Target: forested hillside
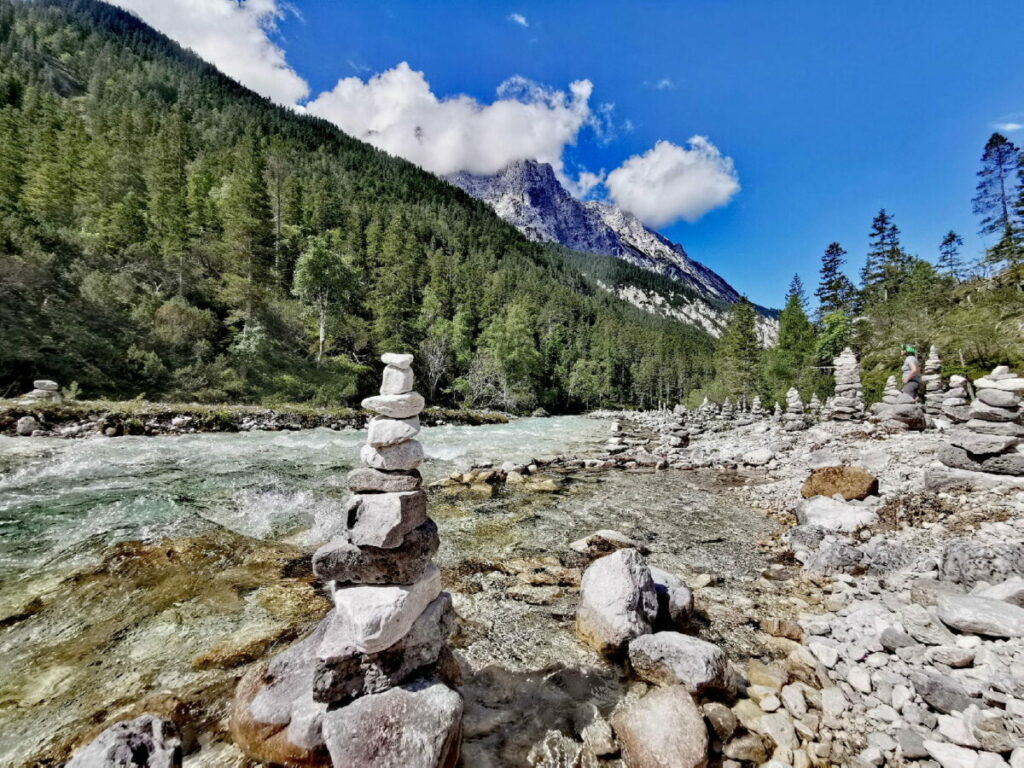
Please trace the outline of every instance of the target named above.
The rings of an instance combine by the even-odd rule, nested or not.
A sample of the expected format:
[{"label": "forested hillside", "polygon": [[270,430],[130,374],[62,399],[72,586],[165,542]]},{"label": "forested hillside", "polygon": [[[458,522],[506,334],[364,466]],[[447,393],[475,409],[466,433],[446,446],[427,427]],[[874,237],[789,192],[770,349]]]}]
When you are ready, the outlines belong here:
[{"label": "forested hillside", "polygon": [[648,315],[605,295],[560,252],[527,242],[483,204],[424,171],[350,138],[327,123],[271,105],[124,12],[91,0],[0,1],[0,355],[0,394],[22,392],[35,376],[77,383],[84,395],[202,400],[351,402],[373,385],[367,365],[384,349],[417,352],[424,393],[434,402],[519,409],[571,410],[600,402],[645,405],[676,401],[712,375],[712,340],[700,330]]}]

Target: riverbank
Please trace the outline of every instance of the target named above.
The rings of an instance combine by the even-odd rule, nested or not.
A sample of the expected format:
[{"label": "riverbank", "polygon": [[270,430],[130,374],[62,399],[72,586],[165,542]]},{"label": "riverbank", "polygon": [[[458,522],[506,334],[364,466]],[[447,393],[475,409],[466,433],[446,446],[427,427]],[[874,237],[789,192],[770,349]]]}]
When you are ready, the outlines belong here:
[{"label": "riverbank", "polygon": [[[205,433],[210,432],[293,431],[305,429],[324,428],[336,430],[363,429],[372,414],[363,410],[344,407],[319,408],[301,404],[286,404],[271,408],[247,405],[185,403],[157,403],[142,401],[74,400],[61,403],[39,402],[28,404],[14,400],[0,400],[0,434],[25,436],[74,438],[94,436],[120,437],[125,435],[150,436]],[[496,412],[432,407],[424,410],[420,421],[427,426],[451,424],[469,426],[507,423],[511,416]]]}]

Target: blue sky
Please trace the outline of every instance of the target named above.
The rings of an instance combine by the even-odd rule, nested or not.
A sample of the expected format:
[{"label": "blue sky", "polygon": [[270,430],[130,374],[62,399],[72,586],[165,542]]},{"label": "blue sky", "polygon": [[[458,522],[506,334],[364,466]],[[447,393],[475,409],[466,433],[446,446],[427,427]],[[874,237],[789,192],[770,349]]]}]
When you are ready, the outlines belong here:
[{"label": "blue sky", "polygon": [[[663,141],[691,151],[690,137],[703,136],[733,165],[741,191],[710,190],[712,210],[697,218],[702,206],[680,205],[694,221],[665,222],[656,200],[637,201],[666,234],[756,302],[778,306],[794,271],[813,289],[821,252],[834,239],[849,250],[851,276],[860,268],[872,216],[883,206],[895,215],[908,250],[931,260],[944,233],[952,227],[964,236],[968,256],[984,249],[970,205],[982,146],[998,122],[1024,122],[1024,3],[1017,1],[824,2],[817,0],[658,2],[340,2],[336,0],[293,0],[294,13],[274,0],[246,0],[267,33],[275,68],[288,70],[287,95],[274,98],[306,105],[344,78],[368,79],[407,61],[412,72],[420,72],[438,101],[465,93],[482,109],[498,99],[497,88],[516,75],[552,90],[541,97],[557,131],[583,102],[569,95],[571,82],[590,81],[586,118],[564,142],[561,134],[550,139],[561,147],[566,178],[578,179],[581,171],[609,173]],[[178,21],[160,22],[150,0],[116,0],[228,70],[216,57],[229,45],[222,40],[204,43]],[[374,94],[349,84],[349,99],[323,106],[345,128],[354,108],[383,110]],[[295,74],[308,85],[308,97],[293,83]],[[1005,134],[1024,145],[1024,129]],[[637,200],[619,186],[620,199]],[[229,72],[245,83],[250,74]],[[589,194],[609,194],[600,185]]]}]

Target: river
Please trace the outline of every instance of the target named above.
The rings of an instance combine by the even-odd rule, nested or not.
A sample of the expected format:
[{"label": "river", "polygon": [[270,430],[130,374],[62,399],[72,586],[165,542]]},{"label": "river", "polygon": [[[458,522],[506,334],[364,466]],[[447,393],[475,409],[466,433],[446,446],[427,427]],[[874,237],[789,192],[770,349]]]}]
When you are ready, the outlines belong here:
[{"label": "river", "polygon": [[[224,707],[243,665],[293,640],[327,609],[308,571],[309,552],[337,532],[346,472],[356,461],[363,432],[320,430],[78,440],[0,438],[0,670],[0,764],[16,766],[57,762],[110,717],[185,708],[203,747],[186,765],[213,765],[224,752]],[[740,655],[758,652],[744,616],[729,618],[731,597],[757,601],[757,576],[766,563],[752,543],[772,527],[765,519],[718,494],[722,477],[689,472],[614,472],[580,472],[557,478],[565,490],[551,495],[507,489],[493,499],[477,500],[432,493],[431,509],[441,528],[442,546],[437,558],[462,620],[453,642],[467,678],[466,755],[481,765],[523,765],[530,748],[551,728],[570,727],[574,706],[589,699],[607,710],[627,685],[619,670],[582,647],[571,633],[575,592],[571,585],[545,584],[541,558],[558,556],[552,568],[584,566],[565,544],[598,528],[615,528],[648,544],[652,562],[688,578],[709,573],[704,612],[715,619],[702,631]],[[429,459],[422,470],[428,483],[475,462],[524,462],[541,455],[596,453],[608,432],[608,422],[580,417],[556,417],[474,427],[429,427],[420,434]]]}]

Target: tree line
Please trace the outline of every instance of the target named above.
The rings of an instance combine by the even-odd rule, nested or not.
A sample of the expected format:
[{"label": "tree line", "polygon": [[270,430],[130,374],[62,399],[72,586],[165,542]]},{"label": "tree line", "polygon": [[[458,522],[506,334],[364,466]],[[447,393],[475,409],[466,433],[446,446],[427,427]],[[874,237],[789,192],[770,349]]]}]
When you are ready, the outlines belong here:
[{"label": "tree line", "polygon": [[813,392],[823,397],[831,393],[830,361],[846,346],[851,345],[861,358],[866,394],[870,401],[879,399],[886,378],[899,370],[899,344],[915,344],[923,358],[932,344],[939,348],[945,375],[956,373],[976,377],[998,364],[1024,364],[1024,151],[997,132],[985,144],[972,207],[979,220],[979,233],[993,243],[973,264],[962,255],[962,236],[950,230],[937,245],[931,260],[906,252],[893,214],[882,208],[874,218],[867,234],[868,245],[856,284],[844,273],[848,252],[839,242],[831,242],[823,252],[816,290],[817,308],[812,316],[801,278],[794,275],[780,317],[778,344],[770,350],[760,350],[756,344],[753,307],[745,303],[735,305],[718,353],[718,375],[708,387],[691,395],[691,405],[704,396],[751,400],[756,393],[770,404],[784,401],[785,392],[795,385],[807,401]]}]

